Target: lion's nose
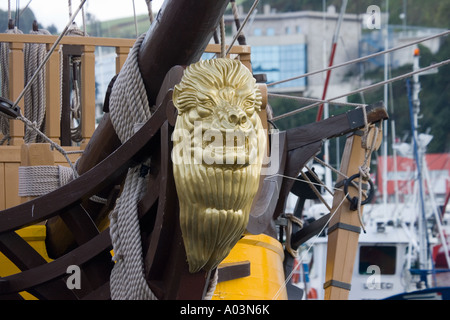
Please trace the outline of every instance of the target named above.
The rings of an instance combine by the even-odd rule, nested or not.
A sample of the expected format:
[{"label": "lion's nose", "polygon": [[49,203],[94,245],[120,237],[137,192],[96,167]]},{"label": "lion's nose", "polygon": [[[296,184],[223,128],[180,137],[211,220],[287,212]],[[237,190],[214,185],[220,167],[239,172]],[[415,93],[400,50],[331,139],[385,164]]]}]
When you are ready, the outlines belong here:
[{"label": "lion's nose", "polygon": [[247,117],[245,113],[239,110],[230,110],[228,114],[228,120],[231,124],[238,125],[243,124],[247,121]]}]

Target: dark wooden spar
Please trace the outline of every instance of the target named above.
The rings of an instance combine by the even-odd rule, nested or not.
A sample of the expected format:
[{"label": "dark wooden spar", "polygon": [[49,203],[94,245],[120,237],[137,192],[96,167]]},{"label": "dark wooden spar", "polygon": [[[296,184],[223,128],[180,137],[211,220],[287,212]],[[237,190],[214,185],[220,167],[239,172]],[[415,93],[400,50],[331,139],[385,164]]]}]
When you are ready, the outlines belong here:
[{"label": "dark wooden spar", "polygon": [[[110,253],[112,247],[108,229],[99,232],[98,223],[111,209],[119,193],[122,180],[128,168],[140,162],[144,155],[152,158],[148,189],[146,194],[139,204],[139,214],[147,283],[159,299],[200,299],[204,296],[210,274],[206,272],[189,274],[178,219],[178,201],[173,178],[170,153],[172,148],[171,135],[174,126],[176,112],[172,102],[172,88],[181,78],[184,67],[200,58],[229,1],[189,0],[166,0],[154,24],[149,30],[139,56],[139,65],[144,78],[150,102],[155,108],[153,115],[142,128],[122,145],[114,131],[108,113],[95,132],[79,162],[80,177],[64,186],[46,195],[0,212],[0,250],[23,272],[0,279],[0,299],[20,299],[18,292],[25,290],[42,299],[110,299],[109,276],[113,265]],[[356,109],[346,114],[280,133],[270,137],[279,141],[279,166],[277,172],[281,175],[296,177],[308,160],[320,151],[323,140],[353,132],[365,126],[362,109]],[[274,221],[284,213],[288,193],[292,187],[292,181],[278,176],[263,180],[253,205],[247,230],[252,233],[264,233],[275,236]],[[57,259],[48,263],[25,241],[14,232],[20,228],[47,220],[47,247]],[[68,264],[81,266],[83,286],[81,290],[67,288],[65,280]],[[379,122],[387,116],[382,105],[374,105],[367,108],[368,123]],[[219,281],[232,279],[243,275],[241,271],[234,272],[236,266],[226,266],[219,270]],[[298,232],[295,245],[305,241],[319,230],[318,226]],[[109,199],[107,205],[99,205],[89,200],[95,194]]]}]

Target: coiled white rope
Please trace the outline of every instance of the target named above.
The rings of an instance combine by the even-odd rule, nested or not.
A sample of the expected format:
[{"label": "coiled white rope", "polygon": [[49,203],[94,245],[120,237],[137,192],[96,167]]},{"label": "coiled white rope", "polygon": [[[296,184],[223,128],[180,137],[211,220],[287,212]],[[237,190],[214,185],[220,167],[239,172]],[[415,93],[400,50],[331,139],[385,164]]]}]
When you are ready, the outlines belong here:
[{"label": "coiled white rope", "polygon": [[[43,129],[42,128],[44,122],[46,106],[46,95],[45,91],[46,79],[46,73],[45,69],[41,69],[37,76],[36,80],[34,81],[26,92],[24,98],[25,105],[24,112],[25,117],[35,124],[37,128]],[[31,43],[26,43],[24,47],[24,54],[25,84],[27,84],[33,76],[39,66],[44,60],[47,52],[45,44]],[[38,135],[36,131],[26,126],[24,138],[25,143],[30,143],[37,142]],[[29,34],[36,35],[50,35],[50,33],[46,30],[33,31]]]}]

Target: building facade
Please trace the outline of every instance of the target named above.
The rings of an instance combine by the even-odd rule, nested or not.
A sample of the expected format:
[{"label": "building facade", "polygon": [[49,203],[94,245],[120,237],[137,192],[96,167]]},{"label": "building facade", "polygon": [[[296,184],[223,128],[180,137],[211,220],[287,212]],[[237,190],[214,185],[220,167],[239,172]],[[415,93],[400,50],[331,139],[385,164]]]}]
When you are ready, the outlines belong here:
[{"label": "building facade", "polygon": [[[306,11],[277,13],[266,4],[263,11],[255,14],[250,18],[248,25],[244,29],[244,33],[247,43],[252,49],[252,65],[255,73],[266,73],[268,83],[291,78],[309,72],[322,69],[328,66],[331,51],[333,35],[338,21],[339,14],[334,7],[330,6],[326,12]],[[338,41],[338,45],[333,64],[341,63],[359,57],[359,41],[361,37],[361,26],[363,15],[345,14],[343,20]],[[321,97],[325,80],[326,72],[311,77],[298,79],[271,87],[271,91],[286,92],[296,92],[315,97]],[[356,66],[350,66],[332,70],[327,98],[338,95],[351,86],[343,81],[346,76]],[[232,27],[227,42],[231,40],[231,35],[235,34],[237,30],[234,26],[233,16],[226,16],[226,24]],[[244,13],[240,13],[243,18]]]}]

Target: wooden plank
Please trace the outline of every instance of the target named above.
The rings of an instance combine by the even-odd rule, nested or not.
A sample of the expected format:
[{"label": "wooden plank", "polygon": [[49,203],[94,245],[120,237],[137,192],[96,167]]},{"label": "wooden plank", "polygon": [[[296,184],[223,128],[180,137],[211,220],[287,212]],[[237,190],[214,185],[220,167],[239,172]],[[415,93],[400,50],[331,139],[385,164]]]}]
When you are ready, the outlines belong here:
[{"label": "wooden plank", "polygon": [[10,208],[20,204],[21,203],[21,199],[18,194],[18,170],[21,163],[5,163],[5,179],[7,187],[5,191],[6,208]]},{"label": "wooden plank", "polygon": [[22,160],[20,160],[21,156],[21,147],[20,145],[18,146],[0,146],[0,162],[14,162],[18,163]]},{"label": "wooden plank", "polygon": [[[136,41],[132,39],[99,37],[89,37],[65,36],[60,43],[62,45],[79,45],[77,46],[87,45],[122,48],[126,48],[130,49]],[[47,35],[35,35],[25,34],[21,35],[17,34],[10,34],[2,33],[0,36],[0,42],[13,43],[31,43],[54,44],[57,39],[57,36]],[[251,47],[244,45],[234,45],[229,54],[249,55],[251,52]],[[221,52],[220,44],[208,44],[204,52],[216,53]],[[128,50],[126,49],[119,49],[122,50]]]},{"label": "wooden plank", "polygon": [[[131,39],[111,38],[103,37],[90,37],[68,36],[64,36],[59,44],[64,45],[86,45],[97,46],[118,47],[122,46],[127,47],[132,47],[135,41]],[[35,35],[25,34],[21,35],[17,34],[0,34],[0,42],[17,43],[37,43],[52,44],[56,42],[58,36],[46,35]]]},{"label": "wooden plank", "polygon": [[126,60],[129,53],[130,49],[129,47],[116,47],[116,55],[117,53],[116,60],[116,73],[119,73],[123,66]]},{"label": "wooden plank", "polygon": [[82,113],[81,111],[82,133],[83,139],[81,145],[86,146],[91,138],[95,130],[95,53],[95,46],[89,46],[85,45],[82,49],[83,52],[81,58],[81,82],[82,84],[81,95]]},{"label": "wooden plank", "polygon": [[[60,68],[60,61],[59,48],[57,47],[50,56],[46,66],[46,103],[45,126],[45,134],[53,141],[60,144],[60,137],[61,133],[60,124],[60,117],[61,113],[60,108],[61,101]],[[47,51],[49,51],[51,47],[47,44]]]},{"label": "wooden plank", "polygon": [[54,165],[54,156],[53,152],[50,148],[50,143],[32,143],[30,144],[23,144],[21,147],[21,166],[31,166],[50,165]]},{"label": "wooden plank", "polygon": [[2,210],[6,209],[6,195],[5,188],[6,184],[5,175],[5,164],[1,162],[0,163],[0,210]]},{"label": "wooden plank", "polygon": [[[229,54],[248,55],[252,54],[251,53],[251,48],[250,46],[242,45],[234,45],[231,49]],[[205,50],[205,52],[216,53],[220,53],[221,51],[221,45],[219,44],[208,44]],[[226,46],[227,51],[229,47],[228,45],[227,45]]]},{"label": "wooden plank", "polygon": [[[21,147],[21,161],[20,166],[33,166],[50,165],[54,165],[54,156],[49,143],[32,143],[30,144],[23,144]],[[21,202],[25,202],[31,200],[36,197],[22,197]]]},{"label": "wooden plank", "polygon": [[[339,283],[347,285],[351,285],[353,271],[358,245],[359,233],[345,228],[332,228],[339,223],[360,228],[360,223],[357,211],[350,210],[350,202],[346,198],[342,186],[340,191],[336,190],[331,213],[335,213],[330,222],[329,227],[333,230],[328,234],[327,263],[325,282],[325,299],[330,300],[348,300],[349,288],[343,288]],[[359,173],[359,167],[363,165],[365,160],[366,155],[362,143],[362,137],[358,134],[354,134],[347,139],[342,159],[340,172],[349,177],[355,174]],[[350,197],[358,196],[358,192],[356,188],[349,188],[348,192]],[[345,179],[340,175],[336,182],[339,183]],[[369,134],[368,142],[374,138],[373,134]],[[367,161],[370,166],[370,156]],[[378,148],[380,139],[375,147]],[[361,208],[361,215],[363,210],[363,205]]]},{"label": "wooden plank", "polygon": [[[24,86],[24,55],[23,50],[24,46],[23,43],[10,43],[9,68],[9,94],[10,100],[15,101],[20,94]],[[10,120],[10,134],[11,138],[10,143],[12,145],[19,145],[23,144],[24,130],[24,125],[22,121],[16,120]],[[24,99],[22,99],[18,105],[23,113]]]}]

